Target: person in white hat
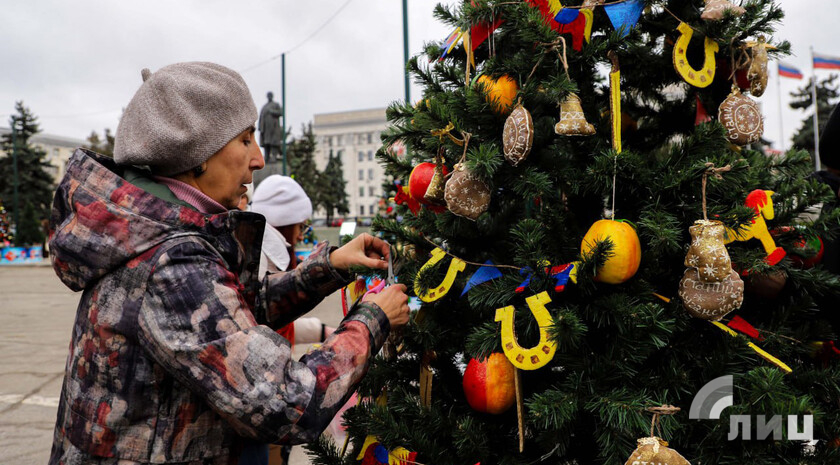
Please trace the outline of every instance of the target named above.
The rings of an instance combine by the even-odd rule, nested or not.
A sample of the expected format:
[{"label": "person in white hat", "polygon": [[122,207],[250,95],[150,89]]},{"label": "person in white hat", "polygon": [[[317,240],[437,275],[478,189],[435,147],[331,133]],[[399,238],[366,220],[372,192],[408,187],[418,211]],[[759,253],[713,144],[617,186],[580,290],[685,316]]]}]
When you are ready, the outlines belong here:
[{"label": "person in white hat", "polygon": [[312,215],[313,209],[311,201],[300,185],[292,177],[277,175],[271,175],[264,179],[257,187],[254,192],[251,203],[251,211],[261,214],[266,218],[266,227],[264,232],[259,272],[259,276],[264,276],[266,272],[286,271],[290,269],[294,269],[297,263],[293,252],[294,246],[303,239],[303,232],[307,227],[306,223]]}]

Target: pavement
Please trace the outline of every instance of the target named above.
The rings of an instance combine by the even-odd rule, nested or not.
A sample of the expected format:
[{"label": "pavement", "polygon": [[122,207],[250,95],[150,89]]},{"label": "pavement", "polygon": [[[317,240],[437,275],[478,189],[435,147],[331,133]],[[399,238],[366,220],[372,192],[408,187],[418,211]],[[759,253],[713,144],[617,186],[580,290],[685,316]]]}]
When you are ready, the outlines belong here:
[{"label": "pavement", "polygon": [[[45,465],[49,457],[57,408],[74,317],[81,294],[72,292],[61,283],[49,265],[21,266],[0,266],[0,359],[0,465]],[[307,316],[318,316],[326,325],[337,326],[342,316],[339,294],[328,297]],[[295,446],[292,451],[289,465],[308,465],[310,461],[301,447]],[[296,359],[309,349],[310,345],[297,345],[294,352]]]}]

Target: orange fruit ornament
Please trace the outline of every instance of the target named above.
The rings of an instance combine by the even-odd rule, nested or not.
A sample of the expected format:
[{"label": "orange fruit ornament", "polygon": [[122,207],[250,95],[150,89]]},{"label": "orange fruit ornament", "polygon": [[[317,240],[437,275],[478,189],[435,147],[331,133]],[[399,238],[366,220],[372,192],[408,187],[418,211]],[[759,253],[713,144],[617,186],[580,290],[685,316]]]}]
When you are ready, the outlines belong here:
[{"label": "orange fruit ornament", "polygon": [[513,104],[514,99],[519,89],[515,80],[507,75],[503,75],[496,79],[483,75],[478,78],[478,82],[483,84],[486,91],[486,98],[493,108],[493,111],[499,114],[506,114],[510,112]]},{"label": "orange fruit ornament", "polygon": [[503,353],[493,353],[482,361],[471,359],[468,364],[463,379],[463,387],[469,405],[474,409],[481,412],[495,414],[500,414],[506,411],[515,403],[515,368]]},{"label": "orange fruit ornament", "polygon": [[613,244],[611,255],[602,266],[598,268],[595,280],[601,282],[616,284],[622,283],[633,277],[640,266],[641,254],[641,247],[639,239],[632,225],[628,222],[621,220],[608,220],[604,219],[594,223],[584,237],[581,246],[581,256],[588,256],[597,243],[609,238]]}]

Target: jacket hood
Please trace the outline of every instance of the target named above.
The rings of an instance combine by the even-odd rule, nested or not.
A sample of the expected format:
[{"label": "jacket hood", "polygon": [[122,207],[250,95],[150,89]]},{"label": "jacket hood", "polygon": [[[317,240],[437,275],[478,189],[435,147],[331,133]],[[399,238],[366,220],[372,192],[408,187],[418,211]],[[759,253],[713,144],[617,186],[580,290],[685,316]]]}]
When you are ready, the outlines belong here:
[{"label": "jacket hood", "polygon": [[77,149],[69,161],[66,174],[56,190],[50,221],[50,257],[53,267],[61,281],[74,291],[82,290],[120,266],[130,266],[129,261],[151,251],[166,240],[186,235],[200,235],[218,249],[231,267],[241,268],[246,255],[254,255],[253,251],[245,250],[233,235],[241,231],[255,247],[258,258],[264,220],[261,216],[251,213],[235,211],[212,215],[205,215],[192,208],[167,201],[127,181],[122,176],[127,168],[116,165],[112,159],[83,149]]}]

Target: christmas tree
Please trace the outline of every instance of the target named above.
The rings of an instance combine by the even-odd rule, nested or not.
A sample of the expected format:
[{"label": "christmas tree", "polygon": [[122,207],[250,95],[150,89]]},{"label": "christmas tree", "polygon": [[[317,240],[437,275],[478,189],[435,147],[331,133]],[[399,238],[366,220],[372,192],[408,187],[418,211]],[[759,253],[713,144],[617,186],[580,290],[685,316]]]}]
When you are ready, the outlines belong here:
[{"label": "christmas tree", "polygon": [[9,244],[13,241],[13,237],[10,230],[10,222],[7,211],[3,205],[2,199],[0,199],[0,247],[2,247]]},{"label": "christmas tree", "polygon": [[[378,154],[390,175],[402,182],[396,197],[403,220],[378,218],[373,228],[396,243],[398,278],[420,297],[423,305],[395,343],[396,355],[377,357],[359,391],[367,399],[347,413],[348,447],[323,441],[310,447],[317,463],[341,463],[502,464],[567,464],[682,463],[674,451],[695,464],[840,463],[840,366],[833,360],[836,331],[828,322],[836,308],[818,308],[817,299],[839,293],[838,278],[815,264],[820,250],[810,246],[838,223],[839,212],[816,213],[812,206],[834,197],[830,189],[807,177],[814,166],[807,152],[793,151],[771,160],[748,146],[761,136],[761,118],[752,99],[766,87],[766,61],[789,53],[789,44],[772,33],[784,14],[771,0],[752,0],[739,7],[724,0],[588,2],[561,7],[553,1],[500,2],[473,0],[451,8],[438,6],[436,16],[457,30],[442,44],[431,44],[408,65],[425,92],[418,103],[393,103],[387,113],[391,127]],[[692,403],[708,382],[731,375],[732,405],[716,415],[689,419]],[[806,450],[797,435],[811,418],[816,445]],[[386,149],[395,143],[406,144],[408,155],[401,157]]]}]

